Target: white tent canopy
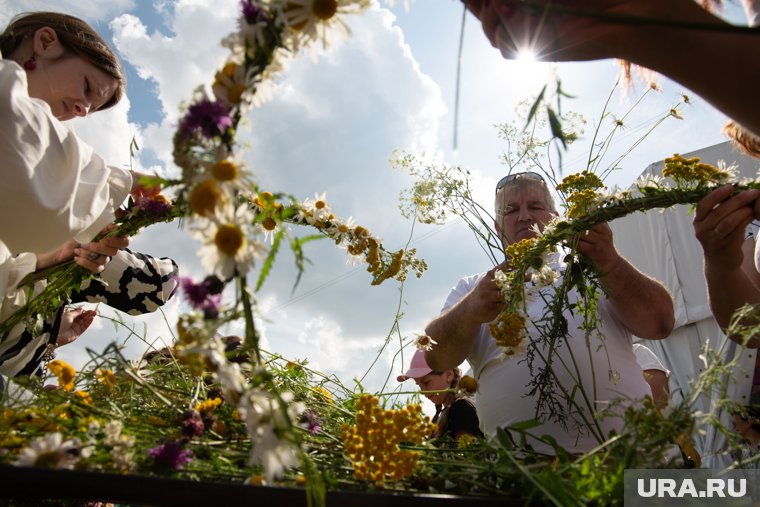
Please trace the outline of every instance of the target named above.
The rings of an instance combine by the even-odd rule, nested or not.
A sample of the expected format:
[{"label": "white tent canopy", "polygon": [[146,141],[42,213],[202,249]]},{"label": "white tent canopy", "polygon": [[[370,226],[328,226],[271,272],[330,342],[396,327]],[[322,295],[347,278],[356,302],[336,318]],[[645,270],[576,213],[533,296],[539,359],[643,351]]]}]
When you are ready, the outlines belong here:
[{"label": "white tent canopy", "polygon": [[[639,340],[653,350],[671,371],[670,382],[673,403],[680,402],[692,381],[696,380],[705,367],[700,355],[706,343],[718,351],[727,339],[713,318],[709,307],[703,269],[702,249],[695,237],[689,205],[679,205],[668,209],[638,213],[616,220],[610,224],[613,230],[616,246],[622,255],[643,272],[663,282],[670,291],[674,300],[676,321],[674,332],[667,339],[659,341]],[[725,344],[726,359],[740,354],[728,392],[731,397],[741,403],[748,403],[756,352],[730,342]],[[743,155],[726,142],[686,154],[687,158],[697,156],[704,162],[716,165],[722,160],[728,165],[736,164],[742,176],[756,178],[760,161]],[[696,437],[696,446],[703,459],[703,467],[724,468],[732,459],[725,454],[725,437],[711,427]],[[716,401],[704,396],[696,405],[695,410],[709,411]],[[649,166],[643,173],[661,175],[664,163],[660,161]],[[730,428],[730,416],[724,413],[721,417],[722,423]]]}]

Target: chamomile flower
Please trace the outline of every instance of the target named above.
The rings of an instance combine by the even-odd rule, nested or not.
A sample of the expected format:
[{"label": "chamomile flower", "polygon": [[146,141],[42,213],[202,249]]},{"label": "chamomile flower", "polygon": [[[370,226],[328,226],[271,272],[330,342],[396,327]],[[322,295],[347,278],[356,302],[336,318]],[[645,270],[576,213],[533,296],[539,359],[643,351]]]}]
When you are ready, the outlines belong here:
[{"label": "chamomile flower", "polygon": [[302,204],[303,210],[303,218],[309,225],[318,226],[321,224],[325,224],[331,217],[331,207],[326,200],[326,193],[316,194],[314,200],[307,198]]},{"label": "chamomile flower", "polygon": [[74,438],[64,441],[61,433],[55,432],[34,439],[29,446],[23,449],[13,464],[17,466],[72,469],[75,464],[82,458],[88,457],[93,450],[89,447],[83,446],[79,438]]},{"label": "chamomile flower", "polygon": [[641,190],[646,188],[657,189],[663,188],[664,184],[664,179],[660,175],[654,174],[642,174],[636,182],[635,186]]},{"label": "chamomile flower", "polygon": [[415,344],[418,351],[430,351],[433,349],[433,345],[437,345],[437,342],[430,337],[429,335],[425,334],[419,334],[415,340]]},{"label": "chamomile flower", "polygon": [[351,231],[355,226],[354,218],[350,217],[347,219],[333,218],[330,222],[329,226],[325,229],[325,233],[338,244],[348,241],[351,237]]},{"label": "chamomile flower", "polygon": [[256,257],[262,256],[266,250],[265,246],[254,238],[254,231],[252,227],[253,215],[244,205],[235,209],[229,206],[218,215],[197,224],[193,231],[193,236],[200,239],[203,243],[199,251],[202,264],[208,271],[215,274],[225,281],[236,274],[244,276],[253,265]]},{"label": "chamomile flower", "polygon": [[348,14],[356,14],[370,6],[371,2],[367,0],[299,0],[288,0],[282,9],[283,18],[286,24],[290,29],[290,42],[294,48],[303,48],[311,46],[316,42],[320,42],[325,50],[331,46],[336,35],[345,39],[351,34],[350,30],[341,17]]},{"label": "chamomile flower", "polygon": [[256,79],[256,68],[248,68],[240,62],[236,62],[231,60],[226,63],[221,70],[216,73],[214,82],[212,85],[212,90],[216,99],[229,107],[239,107],[250,102]]},{"label": "chamomile flower", "polygon": [[250,459],[250,463],[258,463],[263,466],[267,481],[271,482],[275,477],[279,477],[285,469],[298,465],[297,446],[291,439],[281,438],[281,434],[293,428],[292,421],[297,420],[299,414],[303,412],[305,407],[301,402],[292,402],[292,394],[286,392],[281,394],[282,400],[286,404],[289,421],[285,419],[278,400],[270,393],[257,389],[253,389],[240,401],[239,410],[244,420],[253,444]]}]

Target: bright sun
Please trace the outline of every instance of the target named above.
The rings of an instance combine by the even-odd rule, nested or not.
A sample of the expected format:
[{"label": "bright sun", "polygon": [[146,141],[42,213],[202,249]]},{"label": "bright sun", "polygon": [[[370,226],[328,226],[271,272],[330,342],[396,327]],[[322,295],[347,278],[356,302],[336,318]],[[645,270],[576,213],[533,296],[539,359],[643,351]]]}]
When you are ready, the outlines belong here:
[{"label": "bright sun", "polygon": [[521,62],[528,63],[536,61],[536,52],[529,48],[524,48],[519,50],[516,58],[515,59],[516,61]]}]

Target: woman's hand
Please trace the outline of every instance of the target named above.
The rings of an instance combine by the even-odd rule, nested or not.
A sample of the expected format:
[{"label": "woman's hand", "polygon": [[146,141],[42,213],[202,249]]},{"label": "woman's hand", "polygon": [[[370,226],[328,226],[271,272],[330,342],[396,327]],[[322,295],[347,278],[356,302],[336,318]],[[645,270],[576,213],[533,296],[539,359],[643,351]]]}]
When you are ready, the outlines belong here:
[{"label": "woman's hand", "polygon": [[98,312],[91,310],[86,310],[82,308],[73,308],[64,310],[61,319],[59,330],[56,341],[56,346],[59,347],[73,342],[87,330],[92,323],[94,318]]},{"label": "woman's hand", "polygon": [[[105,265],[120,249],[125,248],[129,245],[130,238],[113,236],[104,238],[97,242],[81,244],[73,240],[68,241],[56,249],[45,254],[37,254],[37,271],[42,270],[73,259],[75,263],[93,274],[97,274],[103,271]],[[102,233],[108,232],[116,228],[116,224],[111,224],[103,229]]]}]

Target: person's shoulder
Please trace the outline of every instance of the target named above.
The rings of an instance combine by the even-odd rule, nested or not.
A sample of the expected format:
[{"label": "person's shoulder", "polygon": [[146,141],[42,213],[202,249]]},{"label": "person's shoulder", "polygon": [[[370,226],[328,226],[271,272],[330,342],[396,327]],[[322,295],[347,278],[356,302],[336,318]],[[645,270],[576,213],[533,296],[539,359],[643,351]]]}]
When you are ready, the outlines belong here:
[{"label": "person's shoulder", "polygon": [[474,274],[466,276],[460,279],[456,286],[464,285],[465,286],[474,286],[485,276],[487,272],[482,272],[480,273]]},{"label": "person's shoulder", "polygon": [[473,400],[465,396],[459,398],[452,403],[451,408],[451,412],[470,411],[475,411],[475,406]]}]

